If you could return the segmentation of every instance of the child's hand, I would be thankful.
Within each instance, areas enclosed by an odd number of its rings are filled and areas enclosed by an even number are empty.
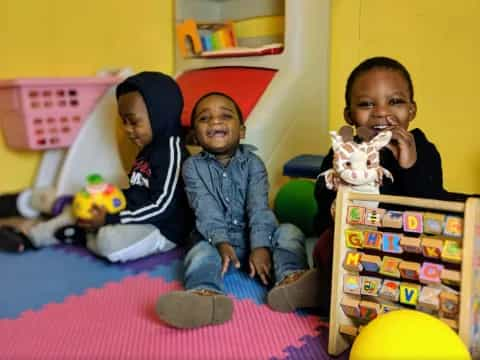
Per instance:
[[[87,230],[91,230],[92,231],[97,229],[105,224],[106,218],[106,209],[97,205],[93,205],[91,209],[90,210],[91,215],[92,213],[92,218],[87,220],[83,220],[83,219],[78,220],[77,225]]]
[[[391,126],[387,129],[392,132],[392,139],[386,147],[390,149],[397,160],[401,168],[407,169],[411,167],[416,163],[417,159],[416,144],[413,135],[407,130],[393,123],[393,120],[387,118],[387,120]]]
[[[254,248],[251,253],[249,259],[250,274],[249,275],[253,278],[257,274],[261,280],[264,285],[268,285],[270,279],[271,263],[271,257],[269,249],[264,247]]]
[[[217,249],[222,259],[222,269],[221,274],[222,276],[227,272],[230,262],[233,262],[233,264],[236,268],[240,268],[240,262],[237,257],[234,248],[227,242],[223,242],[217,245]]]

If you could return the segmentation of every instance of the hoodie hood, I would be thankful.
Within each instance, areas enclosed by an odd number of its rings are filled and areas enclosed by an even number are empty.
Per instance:
[[[180,118],[183,108],[183,98],[179,87],[175,81],[169,76],[159,72],[142,72],[129,77],[117,86],[116,91],[117,100],[122,95],[129,92],[138,91],[142,96],[146,105],[151,125],[153,138],[152,143],[163,139],[167,139],[172,136],[181,136],[181,123]]]

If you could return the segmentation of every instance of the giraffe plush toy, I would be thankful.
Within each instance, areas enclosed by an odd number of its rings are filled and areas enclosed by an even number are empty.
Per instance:
[[[332,141],[332,146],[334,153],[333,164],[333,168],[322,173],[318,176],[325,176],[326,187],[331,190],[335,190],[341,185],[350,186],[354,191],[378,194],[383,177],[385,176],[393,181],[393,177],[389,171],[380,166],[379,150],[390,142],[392,134],[390,131],[380,132],[370,140],[370,130],[366,128],[361,128],[357,129],[357,136],[365,141],[358,143],[353,140],[353,128],[346,126],[341,128],[338,133],[334,131],[330,132]]]

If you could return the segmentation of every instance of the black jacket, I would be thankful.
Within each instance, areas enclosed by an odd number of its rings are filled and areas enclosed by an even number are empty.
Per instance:
[[[393,182],[384,177],[382,186],[380,188],[380,194],[406,196],[457,201],[464,201],[467,196],[463,194],[451,193],[446,191],[443,186],[443,175],[440,155],[434,144],[428,141],[424,133],[419,129],[415,129],[411,131],[415,139],[417,155],[417,161],[411,168],[407,169],[401,168],[390,150],[386,148],[380,149],[380,159],[381,165],[392,173],[394,180]],[[336,196],[336,192],[327,189],[325,185],[324,177],[320,176],[316,183],[315,190],[315,196],[318,208],[318,211],[314,220],[314,227],[316,235],[320,235],[325,229],[333,224],[333,220],[330,214],[331,205]],[[324,159],[321,168],[321,172],[325,171],[332,168],[333,155],[333,151],[331,148],[328,154]]]
[[[117,99],[120,95],[133,91],[138,91],[143,96],[148,112],[153,134],[152,142],[146,146],[139,152],[129,173],[130,187],[123,190],[127,201],[127,208],[118,214],[107,215],[106,224],[151,224],[155,226],[171,241],[181,244],[191,230],[192,222],[192,214],[187,201],[180,172],[182,165],[188,154],[181,137],[181,129],[180,116],[183,109],[183,100],[179,87],[173,79],[166,75],[154,72],[143,72],[128,78],[116,87]]]

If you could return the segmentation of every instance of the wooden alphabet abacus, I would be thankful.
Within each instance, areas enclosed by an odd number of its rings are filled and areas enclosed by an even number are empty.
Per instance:
[[[336,204],[333,268],[328,352],[335,356],[346,350],[364,325],[383,313],[403,308],[416,309],[429,313],[441,319],[456,331],[468,347],[474,358],[480,357],[480,199],[470,197],[465,203],[354,192],[345,186],[338,190]],[[368,208],[373,204],[381,203],[381,208]],[[385,210],[393,207],[397,209],[408,208],[404,211]]]

